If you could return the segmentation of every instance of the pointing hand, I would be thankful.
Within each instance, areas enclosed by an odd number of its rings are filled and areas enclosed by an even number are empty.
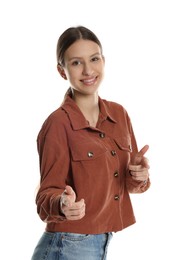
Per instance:
[[[149,174],[148,169],[150,168],[148,163],[148,159],[144,156],[147,151],[148,151],[149,147],[148,145],[145,145],[139,152],[135,154],[133,158],[131,158],[131,162],[129,166],[129,170],[130,174],[134,180],[141,181],[147,181],[148,177],[149,179]]]
[[[65,191],[62,193],[61,198],[60,204],[61,212],[65,215],[66,219],[71,220],[77,220],[83,218],[85,215],[85,203],[84,199],[79,200],[81,201],[76,202],[76,195],[74,191],[71,186],[67,185]]]

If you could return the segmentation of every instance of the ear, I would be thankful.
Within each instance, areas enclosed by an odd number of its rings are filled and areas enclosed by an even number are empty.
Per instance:
[[[61,65],[57,65],[57,69],[59,73],[62,77],[63,78],[66,80],[67,80],[67,77],[65,73],[64,69]]]

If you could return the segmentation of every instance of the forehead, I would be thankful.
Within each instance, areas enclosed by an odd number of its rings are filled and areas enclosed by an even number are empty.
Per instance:
[[[90,40],[87,40],[81,39],[79,40],[78,40],[74,43],[66,50],[65,54],[65,58],[70,59],[74,57],[85,57],[90,56],[96,53],[97,53],[101,54],[101,50],[98,44]]]

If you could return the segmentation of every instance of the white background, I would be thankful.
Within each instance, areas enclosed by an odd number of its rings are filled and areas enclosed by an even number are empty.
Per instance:
[[[38,155],[36,145],[36,137],[45,118],[60,105],[68,85],[59,75],[56,69],[55,48],[59,35],[67,28],[74,25],[84,25],[94,31],[100,39],[102,43],[106,60],[105,79],[100,91],[101,97],[121,103],[127,110],[131,118],[140,149],[145,144],[150,144],[150,149],[147,154],[151,168],[150,172],[152,184],[150,190],[143,194],[131,196],[137,220],[136,224],[114,235],[109,251],[108,260],[139,260],[174,259],[185,260],[184,243],[185,224],[184,201],[184,163],[185,131],[184,116],[185,58],[185,12],[184,1],[176,0],[149,0],[107,1],[95,0],[91,1],[85,0],[50,1],[44,0],[5,0],[0,2],[0,118],[1,122],[0,133],[1,169],[0,173],[1,187],[0,201],[1,211],[0,217],[1,225],[1,255],[1,259],[29,260],[35,246],[45,227],[37,215],[36,210],[34,193],[39,179]]]

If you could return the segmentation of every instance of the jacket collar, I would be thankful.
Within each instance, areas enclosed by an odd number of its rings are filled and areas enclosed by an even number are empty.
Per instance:
[[[75,102],[71,97],[69,94],[65,96],[65,97],[61,107],[67,113],[71,123],[73,129],[76,130],[77,130],[90,127],[87,120],[86,120],[84,116]],[[114,117],[112,112],[107,103],[108,102],[104,100],[99,97],[100,112],[101,120],[104,121],[108,119],[108,120],[114,122],[112,123],[116,123],[116,119]]]

